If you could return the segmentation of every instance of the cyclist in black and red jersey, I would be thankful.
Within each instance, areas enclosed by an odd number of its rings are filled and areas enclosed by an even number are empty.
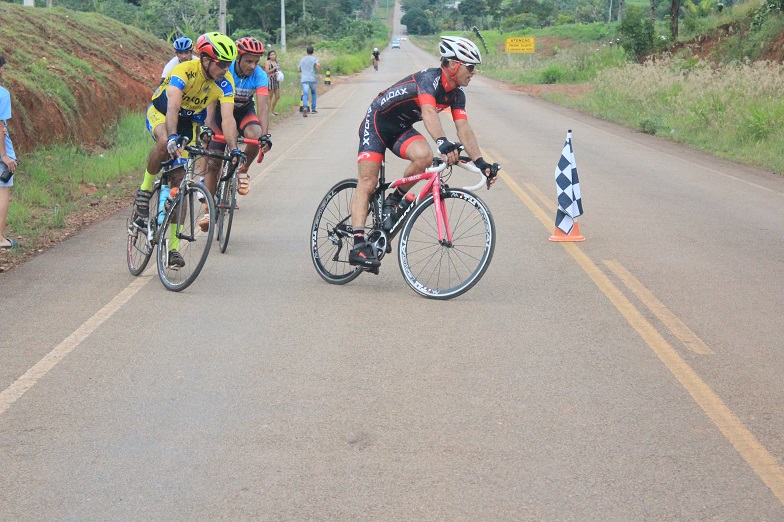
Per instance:
[[[441,67],[428,69],[410,75],[380,93],[373,101],[359,130],[360,143],[358,154],[358,184],[351,203],[354,246],[349,255],[349,264],[376,269],[380,264],[372,247],[366,242],[364,227],[368,212],[370,196],[378,184],[379,171],[386,149],[411,162],[405,171],[404,176],[419,174],[432,165],[433,153],[424,136],[412,127],[415,122],[423,121],[427,131],[435,141],[443,159],[451,165],[458,161],[461,146],[476,165],[489,179],[491,185],[495,181],[491,171],[492,165],[483,159],[474,133],[468,123],[465,109],[466,99],[463,89],[469,84],[481,59],[480,51],[474,43],[463,37],[443,36],[440,43]],[[384,228],[389,229],[397,217],[393,215],[412,183],[397,188],[385,201],[383,207]],[[452,142],[446,138],[437,113],[450,108],[460,142]]]

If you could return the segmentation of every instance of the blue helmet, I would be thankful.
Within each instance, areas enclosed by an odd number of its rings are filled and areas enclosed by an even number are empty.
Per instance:
[[[191,50],[193,46],[192,40],[187,37],[183,36],[176,39],[173,44],[175,52],[186,52]]]

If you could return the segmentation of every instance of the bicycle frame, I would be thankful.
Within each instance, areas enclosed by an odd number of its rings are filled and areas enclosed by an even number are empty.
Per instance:
[[[449,226],[448,215],[445,204],[441,197],[441,193],[443,184],[442,173],[451,167],[438,158],[434,158],[434,166],[428,168],[422,173],[402,178],[388,184],[385,181],[385,162],[382,162],[379,178],[379,186],[371,197],[376,198],[378,209],[382,208],[386,190],[413,183],[426,180],[427,182],[413,202],[397,220],[388,234],[391,240],[403,225],[410,214],[429,194],[433,194],[437,222],[439,242],[443,243],[445,239],[450,245],[452,241],[452,234]],[[484,175],[471,162],[470,158],[461,156],[457,165],[471,172],[477,173],[483,178],[478,184],[470,187],[463,187],[467,190],[475,190],[485,183]],[[380,229],[381,216],[376,216],[377,222],[374,227]]]

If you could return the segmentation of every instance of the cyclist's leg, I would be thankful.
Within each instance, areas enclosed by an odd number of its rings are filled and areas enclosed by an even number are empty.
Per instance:
[[[412,127],[400,135],[395,141],[391,149],[400,158],[409,160],[411,162],[404,171],[403,178],[421,173],[431,166],[433,155],[432,150],[424,137]],[[400,186],[404,193],[412,187],[415,183]]]
[[[152,105],[150,105],[147,112],[147,119],[146,123],[148,130],[155,142],[148,156],[148,162],[144,177],[136,196],[134,209],[137,215],[141,218],[147,218],[149,215],[149,201],[157,175],[161,168],[161,162],[165,161],[169,156],[166,148],[168,137],[166,134],[165,121],[165,115],[161,113]]]
[[[207,169],[204,178],[204,183],[209,192],[214,195],[217,187],[217,180],[222,164],[221,160],[210,157],[207,161]],[[214,113],[214,119],[207,123],[215,134],[223,134],[222,127],[222,116],[219,107]],[[226,145],[213,140],[209,143],[208,150],[213,153],[224,154]]]
[[[169,230],[170,238],[168,247],[170,260],[174,258],[182,261],[178,251],[179,247],[179,235],[183,228],[183,221],[187,218],[189,209],[186,204],[183,209],[182,214],[179,215],[181,221],[172,223]],[[179,135],[187,137],[192,142],[194,135],[194,122],[189,119],[180,119],[178,122],[177,130]],[[179,187],[185,174],[185,168],[178,168],[171,171],[169,184],[171,188]],[[182,158],[187,158],[187,153],[185,152]]]
[[[370,202],[370,198],[378,183],[379,173],[386,149],[385,141],[376,126],[375,110],[372,105],[368,110],[365,120],[359,129],[359,135],[360,141],[357,160],[358,164],[358,184],[351,201],[351,221],[354,238],[354,246],[349,255],[349,263],[367,268],[378,268],[380,263],[373,248],[366,242],[364,229]]]
[[[404,177],[420,174],[432,164],[432,150],[423,136],[411,127],[396,139],[391,149],[398,156],[411,162],[404,172]],[[382,208],[383,228],[388,232],[399,217],[399,206],[405,195],[416,183],[409,183],[398,187],[386,197]]]
[[[257,140],[262,136],[261,127],[261,122],[252,106],[241,118],[237,125],[240,135],[249,139]],[[246,144],[245,152],[248,161],[237,169],[237,174],[247,174],[251,163],[259,152],[259,146],[256,145]]]

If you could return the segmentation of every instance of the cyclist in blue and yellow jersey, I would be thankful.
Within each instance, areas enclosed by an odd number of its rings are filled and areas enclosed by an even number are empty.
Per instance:
[[[493,184],[492,165],[483,159],[474,132],[467,121],[465,88],[474,76],[476,66],[482,63],[481,55],[476,45],[467,38],[443,36],[440,43],[441,67],[424,70],[410,75],[383,91],[373,100],[359,129],[358,172],[358,184],[351,203],[352,226],[354,234],[354,247],[349,254],[349,264],[372,269],[381,266],[374,250],[366,241],[364,228],[368,212],[370,196],[377,186],[380,168],[387,148],[396,155],[411,162],[404,172],[404,178],[421,173],[431,166],[433,152],[423,135],[413,128],[414,122],[423,121],[425,128],[436,143],[442,158],[450,165],[457,163],[461,147]],[[385,201],[382,210],[385,230],[392,226],[406,192],[413,184],[399,186]],[[439,118],[439,112],[450,109],[460,143],[447,140]]]
[[[230,120],[244,138],[263,141],[265,153],[272,145],[269,132],[268,75],[258,64],[265,51],[263,43],[251,37],[245,37],[236,41],[238,56],[228,69],[234,81],[235,92],[233,116]],[[221,160],[210,159],[205,179],[205,186],[213,195],[217,188],[217,179]],[[207,124],[215,133],[221,133],[226,120],[222,112],[215,111],[211,105],[207,110]],[[249,162],[237,168],[238,184],[238,193],[245,196],[249,191],[249,178],[248,174]],[[258,152],[259,146],[247,144],[245,150],[246,156],[252,159]],[[217,152],[222,151],[225,145],[217,142],[211,142],[209,148]],[[209,223],[209,215],[205,214],[199,223],[203,230],[207,230]],[[254,94],[257,100],[254,104]]]
[[[168,158],[180,158],[183,152],[182,137],[193,140],[195,123],[203,123],[207,107],[217,100],[225,120],[232,123],[224,126],[223,130],[227,143],[232,150],[231,155],[238,159],[244,155],[237,148],[237,130],[231,117],[233,113],[235,89],[232,77],[226,74],[229,67],[237,55],[236,45],[229,37],[217,32],[203,34],[198,38],[196,48],[199,58],[176,65],[152,96],[152,102],[147,112],[147,128],[156,142],[149,154],[147,167],[142,184],[136,195],[134,211],[138,218],[147,218],[149,214],[149,202],[157,175],[161,168],[161,163]],[[177,230],[171,230],[172,238],[169,255],[169,264],[173,266],[184,266],[184,260],[177,250]],[[183,171],[179,168],[172,177],[171,186],[178,186],[182,179]]]

